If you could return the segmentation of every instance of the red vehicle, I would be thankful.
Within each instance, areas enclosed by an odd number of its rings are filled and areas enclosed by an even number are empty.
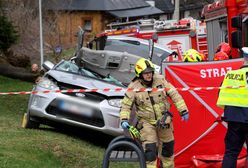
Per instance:
[[[211,4],[204,6],[203,10],[202,15],[205,19],[207,27],[207,34],[208,50],[209,60],[213,60],[213,57],[215,53],[215,50],[221,42],[227,42],[232,48],[232,58],[238,58],[241,56],[236,48],[243,46],[247,46],[247,27],[244,26],[247,21],[248,5],[248,0],[219,0]],[[241,31],[234,33],[237,29],[237,28],[242,29],[243,34],[242,36]],[[241,23],[243,19],[243,27],[242,27]],[[237,41],[237,38],[241,40]],[[233,23],[231,22],[233,18]],[[239,43],[239,47],[238,47],[237,45]],[[239,20],[238,18],[239,15]]]
[[[178,21],[174,20],[163,20],[163,21],[151,19],[145,20],[141,20],[123,23],[115,23],[109,24],[110,30],[105,31],[105,32],[98,35],[98,37],[103,36],[123,35],[130,36],[138,38],[147,39],[151,39],[154,33],[158,37],[156,42],[164,47],[175,51],[178,53],[178,57],[169,57],[169,61],[182,61],[182,53],[187,50],[192,48],[197,50],[202,53],[204,53],[207,58],[207,50],[206,27],[205,23],[191,18],[187,19],[183,19]]]

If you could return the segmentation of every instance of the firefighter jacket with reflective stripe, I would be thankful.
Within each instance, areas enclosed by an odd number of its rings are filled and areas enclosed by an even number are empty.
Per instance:
[[[219,95],[217,102],[217,105],[221,107],[224,107],[225,105],[243,107],[248,107],[248,88],[246,88],[247,84],[247,79],[246,75],[248,72],[248,68],[242,68],[242,69],[230,71],[227,73],[222,84],[222,87],[236,87],[241,86],[243,87],[238,89],[232,88],[224,88],[220,90]]]
[[[136,115],[138,119],[143,119],[148,121],[149,123],[154,124],[156,123],[158,119],[160,119],[162,115],[165,111],[170,109],[170,104],[168,101],[168,97],[170,98],[175,105],[177,109],[180,113],[182,116],[183,112],[188,111],[187,107],[183,99],[176,89],[168,82],[166,81],[162,75],[160,75],[154,74],[153,79],[152,86],[150,87],[155,88],[168,88],[168,90],[166,91],[162,91],[140,92],[126,92],[121,104],[120,119],[122,120],[127,119],[128,121],[133,105],[137,106],[136,107]],[[141,79],[137,79],[130,83],[128,87],[131,88],[137,89],[141,88],[145,88],[147,87],[143,84]]]

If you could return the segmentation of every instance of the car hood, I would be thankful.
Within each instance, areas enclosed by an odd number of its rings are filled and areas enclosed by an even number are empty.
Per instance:
[[[90,89],[103,89],[108,88],[112,89],[117,88],[126,88],[124,87],[109,83],[108,82],[92,78],[66,72],[59,71],[55,70],[50,70],[47,74],[49,75],[59,82],[60,82],[72,85],[79,86],[83,88]],[[124,96],[124,92],[113,92],[111,91],[107,92],[97,91],[97,92],[107,96]]]

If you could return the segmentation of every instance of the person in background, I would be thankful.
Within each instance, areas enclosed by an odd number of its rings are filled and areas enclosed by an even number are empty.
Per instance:
[[[216,53],[215,53],[214,57],[214,61],[228,60],[229,58],[229,57],[225,52],[221,51]]]
[[[182,97],[173,86],[169,82],[165,80],[163,76],[154,73],[155,71],[153,63],[147,59],[141,58],[136,62],[135,66],[135,70],[136,78],[129,84],[128,88],[132,88],[136,89],[143,88],[167,88],[168,90],[164,91],[128,92],[126,92],[121,104],[120,119],[122,128],[127,129],[130,127],[129,122],[131,110],[135,105],[136,111],[136,115],[138,122],[136,127],[140,132],[141,140],[145,153],[147,168],[156,168],[156,158],[159,157],[163,168],[174,168],[174,143],[173,126],[172,122],[173,114],[169,111],[170,105],[168,98],[170,98],[175,105],[181,116],[183,121],[188,121],[189,115],[188,109]]]
[[[38,73],[39,69],[39,68],[38,64],[34,64],[36,63],[32,64],[31,69],[32,72],[34,73]]]
[[[221,87],[223,87],[226,89],[221,89],[218,96],[217,105],[224,108],[224,113],[223,120],[228,123],[228,127],[227,132],[225,138],[225,152],[223,161],[222,168],[236,168],[237,160],[238,156],[242,149],[244,142],[248,143],[248,84],[247,86],[248,80],[248,47],[243,47],[242,49],[244,62],[243,66],[239,69],[230,71],[226,74]],[[229,88],[225,87],[229,87],[244,87],[239,89]]]
[[[186,62],[199,62],[203,61],[202,57],[198,51],[194,49],[190,49],[186,51],[183,53],[183,61]]]
[[[203,52],[199,52],[200,55],[202,59],[202,61],[207,61],[207,57],[206,56]]]
[[[35,83],[37,84],[41,79],[44,74],[44,71],[39,69],[39,68],[38,64],[35,63],[31,65],[31,70],[33,74],[34,72],[35,78]]]
[[[225,53],[228,57],[228,59],[231,59],[232,58],[231,53],[232,55],[232,50],[229,44],[224,42],[220,43],[216,49],[215,54],[216,54],[220,52]]]

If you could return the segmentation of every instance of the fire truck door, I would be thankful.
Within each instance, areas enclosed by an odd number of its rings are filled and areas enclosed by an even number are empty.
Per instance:
[[[228,42],[227,33],[227,22],[226,17],[221,17],[223,18],[214,19],[216,20],[211,20],[207,21],[207,25],[208,43],[208,58],[209,60],[213,60],[214,54],[215,54],[215,50],[220,43],[223,42]]]

